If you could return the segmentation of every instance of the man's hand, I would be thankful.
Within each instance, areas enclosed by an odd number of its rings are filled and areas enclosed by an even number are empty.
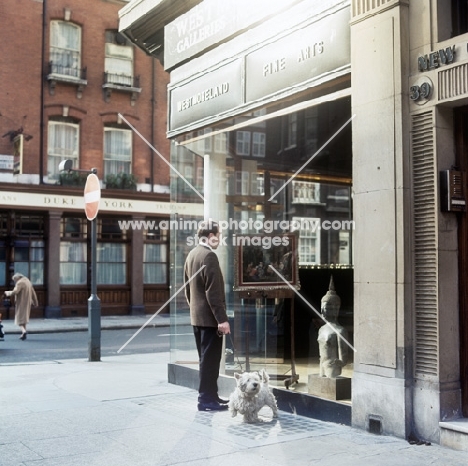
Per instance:
[[[218,324],[218,332],[221,334],[230,334],[230,325],[228,321],[221,323]]]

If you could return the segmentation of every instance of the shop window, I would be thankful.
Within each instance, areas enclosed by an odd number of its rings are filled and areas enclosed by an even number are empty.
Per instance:
[[[103,217],[103,218],[98,219],[98,239],[104,240],[113,239],[126,239],[126,230],[121,228],[117,219]]]
[[[237,131],[236,134],[236,154],[239,155],[250,155],[250,151],[251,133],[247,131]]]
[[[81,76],[80,65],[81,67],[81,28],[78,26],[69,22],[61,21],[51,21],[50,52],[50,62],[51,67],[50,72],[59,75],[68,76],[79,79]]]
[[[29,278],[34,285],[43,285],[44,259],[44,242],[40,240],[16,240],[14,243],[14,273],[21,273]]]
[[[87,245],[86,241],[87,235],[87,223],[86,219],[70,217],[63,217],[61,223],[60,263],[60,285],[86,285],[87,281]]]
[[[48,163],[47,168],[49,181],[58,181],[59,177],[59,165],[61,161],[68,159],[72,160],[74,168],[79,166],[79,125],[74,123],[59,121],[49,121],[48,130]]]
[[[229,221],[229,227],[224,233],[226,242],[221,263],[226,283],[235,284],[227,289],[226,300],[232,327],[237,329],[230,346],[235,354],[225,361],[228,376],[236,369],[238,359],[253,371],[265,366],[272,376],[271,383],[277,387],[284,386],[282,377],[292,369],[292,346],[289,337],[294,330],[295,344],[295,369],[301,378],[294,388],[295,392],[309,393],[311,376],[320,373],[318,331],[321,322],[310,311],[309,303],[319,310],[322,297],[328,292],[331,276],[342,303],[338,320],[352,336],[353,325],[352,203],[351,198],[352,172],[352,148],[351,125],[344,125],[351,115],[351,99],[347,97],[326,102],[319,99],[309,101],[301,94],[301,111],[295,104],[288,115],[285,107],[289,102],[268,105],[259,112],[238,115],[211,125],[215,152],[218,148],[217,134],[227,134],[228,154],[216,168],[224,172],[228,183],[226,194],[220,190],[217,195],[222,197],[211,206],[221,218]],[[243,256],[238,254],[239,237],[250,233],[258,245],[258,254],[266,261],[274,261],[275,254],[280,254],[284,244],[274,245],[283,234],[292,231],[297,239],[297,263],[302,299],[294,299],[295,316],[293,326],[290,318],[293,301],[284,299],[283,290],[277,290],[253,281],[252,288],[256,294],[238,293],[235,288],[243,274],[242,264]],[[184,261],[192,246],[186,239],[194,234],[194,228],[187,232],[178,229],[171,231],[171,283],[182,287]],[[198,361],[192,338],[188,347],[187,337],[177,335],[171,342],[171,361]],[[173,144],[172,161],[183,174],[184,165],[191,164],[196,169],[198,156],[190,162],[178,145]],[[188,315],[187,301],[181,296],[171,301],[171,314]],[[175,202],[186,202],[186,194],[179,184],[174,183],[170,199]],[[353,377],[353,363],[350,357],[341,374],[345,377]],[[336,134],[319,156],[309,160],[316,150]],[[217,181],[218,173],[213,170],[203,176],[209,176],[211,185]],[[177,139],[182,144],[188,137],[184,133]]]
[[[104,128],[104,176],[111,175],[115,175],[120,173],[131,174],[132,150],[132,131],[127,129],[111,128]]]
[[[266,134],[262,132],[253,132],[252,137],[252,155],[255,157],[265,157],[266,139]]]
[[[105,242],[99,242],[97,250],[97,269],[96,274],[97,280],[97,284],[102,285],[125,285],[127,280],[126,279],[126,244]]]
[[[122,86],[134,87],[133,76],[133,47],[128,44],[124,36],[116,31],[110,30],[106,32],[105,55],[105,83],[110,83]]]
[[[87,262],[86,243],[63,241],[60,244],[60,285],[86,285],[87,281]]]
[[[87,223],[86,219],[81,218],[63,217],[61,224],[61,236],[64,238],[72,238],[81,239],[85,240],[87,236]]]
[[[13,252],[14,272],[21,273],[29,278],[34,285],[41,285],[44,283],[44,255],[45,248],[43,239],[44,231],[44,221],[42,217],[34,215],[21,215],[14,218],[15,239],[13,241]]]
[[[117,285],[126,284],[127,280],[126,266],[127,248],[126,240],[127,236],[126,230],[121,228],[117,219],[103,217],[98,219],[97,231],[98,235],[97,256],[97,284],[106,285]]]
[[[167,244],[145,243],[144,246],[144,284],[167,284],[167,259],[168,253],[167,248],[168,248]]]
[[[160,228],[161,224],[161,220],[146,218],[147,225],[153,224],[154,228],[148,228],[144,233],[145,242],[144,247],[143,272],[143,278],[144,284],[155,284],[166,285],[168,281],[168,245],[169,237],[168,230],[164,228]]]

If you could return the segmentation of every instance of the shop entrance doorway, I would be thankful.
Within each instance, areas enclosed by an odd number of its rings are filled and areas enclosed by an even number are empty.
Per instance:
[[[468,212],[458,213],[459,225],[459,293],[460,305],[459,309],[460,321],[460,374],[462,397],[462,411],[464,417],[468,417]],[[454,118],[455,124],[456,164],[458,169],[465,173],[464,182],[465,193],[468,193],[468,105],[455,110]]]

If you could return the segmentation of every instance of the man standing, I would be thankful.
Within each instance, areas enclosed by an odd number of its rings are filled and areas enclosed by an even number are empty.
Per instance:
[[[15,324],[19,326],[22,331],[21,340],[26,340],[27,334],[26,325],[28,324],[30,316],[31,305],[38,306],[38,300],[35,291],[29,279],[20,273],[15,273],[12,278],[15,284],[13,291],[5,291],[5,295],[8,297],[15,296]]]
[[[184,272],[186,284],[193,277],[184,290],[190,308],[191,324],[193,328],[199,359],[199,388],[198,411],[216,411],[228,409],[227,400],[219,399],[217,382],[219,375],[223,341],[222,336],[231,332],[226,310],[224,282],[218,259],[214,251],[218,247],[220,233],[218,224],[210,220],[201,222],[197,234],[200,242],[188,255],[185,263]]]

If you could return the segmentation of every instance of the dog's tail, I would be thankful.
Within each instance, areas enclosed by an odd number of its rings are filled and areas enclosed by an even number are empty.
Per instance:
[[[263,383],[267,384],[269,381],[269,376],[266,371],[267,370],[261,369],[259,372],[259,374],[263,382]]]

